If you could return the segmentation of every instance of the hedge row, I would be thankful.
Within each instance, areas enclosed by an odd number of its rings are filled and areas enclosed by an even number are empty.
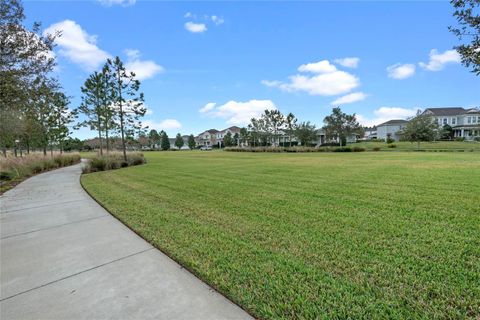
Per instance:
[[[254,147],[228,147],[224,149],[225,151],[236,152],[262,152],[285,153],[289,153],[322,152],[362,152],[367,150],[362,147],[358,147],[338,147],[334,148],[330,147],[323,148],[311,147]]]

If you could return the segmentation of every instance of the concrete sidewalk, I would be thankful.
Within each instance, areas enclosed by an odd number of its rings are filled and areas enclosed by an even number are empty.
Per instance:
[[[77,165],[37,175],[25,181],[1,197],[0,229],[1,233],[0,316],[1,320],[14,319],[247,319],[251,317],[243,310],[215,291],[138,236],[113,217],[94,201],[81,187],[79,181],[82,166]]]

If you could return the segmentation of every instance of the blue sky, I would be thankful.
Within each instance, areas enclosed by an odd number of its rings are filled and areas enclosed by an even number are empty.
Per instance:
[[[319,125],[337,102],[346,112],[358,114],[362,123],[369,125],[393,118],[409,117],[417,108],[454,106],[471,107],[480,105],[480,79],[457,62],[459,58],[452,48],[458,41],[446,28],[454,22],[451,5],[446,1],[426,2],[355,1],[351,2],[171,2],[120,0],[97,1],[28,1],[24,4],[28,23],[39,20],[47,31],[61,29],[63,33],[55,51],[59,64],[56,72],[68,94],[73,97],[72,108],[80,102],[80,87],[91,72],[101,67],[105,57],[119,55],[142,79],[142,87],[149,112],[144,119],[151,128],[167,130],[168,135],[197,133],[210,128],[222,129],[232,125],[245,125],[247,120],[267,107],[275,107],[285,113],[292,112],[301,120],[309,120]],[[74,134],[81,138],[93,137],[94,133],[84,129]]]

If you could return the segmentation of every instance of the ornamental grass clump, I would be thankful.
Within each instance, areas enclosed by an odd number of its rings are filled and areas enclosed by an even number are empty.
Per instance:
[[[73,154],[67,153],[43,156],[43,154],[35,153],[36,154],[31,153],[21,157],[13,157],[11,156],[0,158],[0,192],[3,192],[9,189],[15,184],[26,178],[39,173],[50,170],[79,163],[81,158],[79,154]]]
[[[91,157],[85,165],[83,169],[83,173],[88,173],[102,171],[111,170],[144,164],[146,162],[143,153],[132,152],[127,154],[127,161],[124,161],[123,154],[119,153],[111,153],[107,155],[98,155]]]

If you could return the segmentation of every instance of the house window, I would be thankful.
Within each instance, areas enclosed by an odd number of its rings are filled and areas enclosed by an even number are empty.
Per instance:
[[[476,118],[474,115],[472,118],[472,122],[475,123],[476,123]]]
[[[467,117],[467,123],[470,124],[472,123],[472,117]]]
[[[443,123],[445,126],[448,122],[448,119],[446,118],[443,119]]]
[[[456,118],[451,118],[451,124],[454,125],[456,124]]]

